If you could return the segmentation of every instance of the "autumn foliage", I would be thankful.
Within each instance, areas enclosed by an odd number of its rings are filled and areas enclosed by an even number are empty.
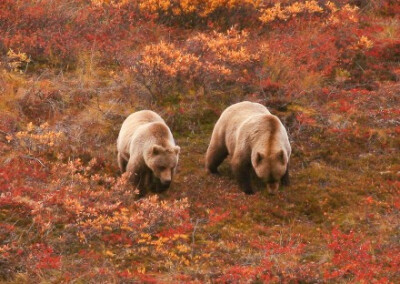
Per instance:
[[[9,283],[91,283],[326,283],[398,283],[400,279],[400,178],[399,174],[400,116],[400,2],[395,0],[363,1],[344,0],[318,1],[207,0],[203,1],[171,0],[40,0],[24,1],[2,0],[0,8],[0,282]],[[228,166],[224,164],[218,177],[205,174],[203,163],[212,128],[220,113],[230,104],[243,100],[257,101],[265,105],[282,120],[288,130],[293,150],[291,159],[292,185],[271,196],[256,182],[257,194],[246,197],[238,188]],[[116,161],[116,138],[122,122],[131,112],[148,108],[155,110],[168,122],[182,150],[176,177],[171,189],[159,195],[152,194],[139,198],[127,175],[120,175]]]

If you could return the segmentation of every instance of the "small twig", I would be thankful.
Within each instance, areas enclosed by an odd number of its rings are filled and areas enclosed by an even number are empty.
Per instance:
[[[192,244],[194,244],[194,240],[195,232],[196,232],[199,221],[199,219],[197,219],[192,233]]]
[[[25,68],[24,73],[26,73],[28,68],[28,66],[31,60],[31,58],[29,55],[29,60],[26,65]]]
[[[196,224],[195,222],[194,228],[192,234],[192,246],[191,244],[192,248],[192,258],[193,256],[194,251],[193,248],[195,240],[194,237],[195,239],[195,235],[200,219],[196,219]]]
[[[356,63],[360,69],[364,72],[365,72],[365,71],[361,65],[357,62]]]
[[[47,170],[48,169],[47,166],[45,166],[43,162],[39,159],[35,157],[27,155],[24,155],[21,157],[29,159],[34,160],[41,164],[41,166]]]
[[[11,134],[4,131],[0,130],[0,133],[4,135],[5,136],[7,136]]]

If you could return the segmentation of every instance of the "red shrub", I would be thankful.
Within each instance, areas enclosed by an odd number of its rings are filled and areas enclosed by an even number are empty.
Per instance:
[[[103,52],[102,59],[110,62],[118,60],[123,51],[136,45],[139,41],[137,26],[141,21],[136,12],[137,10],[134,4],[126,5],[123,10],[113,6],[94,6],[90,2],[74,0],[70,1],[57,0],[31,1],[17,1],[7,0],[0,2],[0,30],[3,36],[0,40],[0,48],[5,52],[10,48],[26,53],[31,56],[34,62],[44,62],[65,67],[76,62],[80,54],[84,53]]]
[[[395,252],[399,250],[399,247],[391,248],[380,247],[379,244],[373,245],[369,240],[364,240],[363,236],[353,232],[343,233],[337,229],[333,229],[328,247],[333,253],[332,262],[328,264],[329,269],[325,271],[324,276],[326,280],[353,278],[356,282],[369,282],[373,280],[383,283],[388,283],[388,277],[393,275],[400,267],[399,259]]]

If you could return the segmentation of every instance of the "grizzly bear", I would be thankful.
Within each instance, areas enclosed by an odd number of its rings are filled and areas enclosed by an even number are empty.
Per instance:
[[[178,162],[180,147],[175,145],[173,135],[163,119],[155,112],[148,110],[143,110],[134,113],[127,117],[123,123],[117,140],[118,160],[119,167],[122,173],[126,172],[130,172],[130,179],[133,184],[139,191],[140,196],[144,195],[147,189],[159,192],[166,190],[170,186]]]
[[[253,169],[258,178],[267,183],[267,187],[271,193],[276,192],[279,186],[279,181],[284,185],[289,185],[289,160],[291,153],[291,148],[286,131],[280,120],[269,112],[267,108],[260,104],[245,101],[230,106],[226,108],[215,125],[206,155],[206,169],[212,173],[218,173],[217,168],[229,154],[231,157],[231,168],[242,190],[247,194],[254,194],[251,184],[250,175]]]

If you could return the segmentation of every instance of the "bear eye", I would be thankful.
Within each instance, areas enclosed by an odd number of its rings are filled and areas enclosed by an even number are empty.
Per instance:
[[[167,167],[161,166],[159,168],[160,171],[164,171],[166,168]]]

